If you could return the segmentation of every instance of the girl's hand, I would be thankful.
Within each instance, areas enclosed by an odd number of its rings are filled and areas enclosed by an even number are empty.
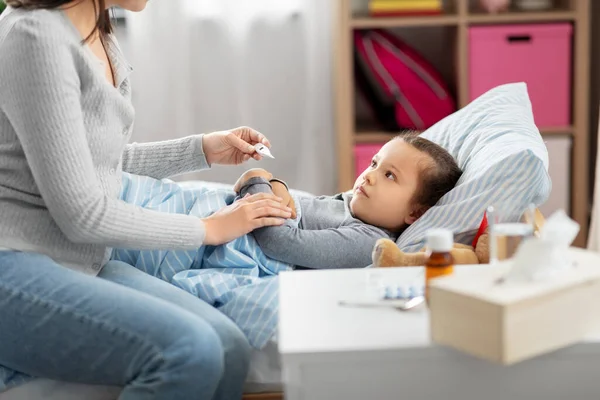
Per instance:
[[[205,155],[209,165],[216,164],[221,164],[238,165],[252,158],[258,160],[263,159],[255,150],[254,145],[261,143],[270,148],[270,143],[265,136],[251,128],[247,127],[239,127],[231,130],[215,132],[203,135],[202,143]]]
[[[272,174],[265,170],[261,168],[255,168],[247,171],[242,174],[238,179],[234,185],[233,190],[238,193],[245,182],[250,179],[256,177],[262,177],[268,181],[273,178]]]
[[[209,245],[218,245],[226,243],[246,234],[257,228],[267,226],[282,225],[291,215],[291,209],[282,204],[282,199],[271,194],[259,193],[260,194],[251,195],[237,201],[232,204],[221,209],[203,220],[205,224],[205,230],[206,234],[204,244]]]

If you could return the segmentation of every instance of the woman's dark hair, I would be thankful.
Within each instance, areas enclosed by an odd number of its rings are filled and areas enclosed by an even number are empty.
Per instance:
[[[421,181],[413,198],[413,203],[417,205],[429,208],[433,206],[447,193],[454,188],[462,173],[455,159],[445,149],[433,142],[418,135],[418,133],[411,132],[398,136],[394,139],[401,140],[417,149],[417,150],[426,154],[431,158],[432,162],[422,167],[421,174]]]
[[[93,1],[95,12],[98,16],[95,28],[83,41],[87,41],[97,32],[101,33],[101,38],[113,32],[109,11],[105,9],[105,0],[95,0]],[[71,0],[4,0],[6,4],[14,8],[33,9],[55,9],[71,2]],[[87,1],[85,0],[79,0],[78,2]]]

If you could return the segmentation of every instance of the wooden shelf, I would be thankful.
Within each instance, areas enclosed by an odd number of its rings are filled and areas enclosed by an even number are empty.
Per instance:
[[[354,29],[392,28],[400,27],[423,26],[437,26],[458,25],[459,21],[459,17],[456,15],[451,15],[425,16],[403,17],[371,17],[364,15],[354,15],[350,22],[350,27]]]
[[[399,134],[399,133],[365,129],[361,129],[353,135],[354,141],[356,143],[385,143]],[[565,126],[567,127],[562,127],[544,128],[540,130],[541,135],[544,137],[563,136],[572,135],[574,131],[573,127]]]
[[[544,136],[559,136],[572,135],[574,132],[574,128],[571,126],[567,126],[565,127],[541,128],[540,131],[543,137]]]
[[[467,23],[478,24],[514,23],[531,22],[571,21],[575,20],[577,18],[577,14],[572,11],[549,11],[545,12],[512,12],[493,14],[469,14],[466,19]]]
[[[398,135],[394,133],[384,132],[368,131],[363,132],[354,134],[354,143],[384,143],[388,141]]]
[[[358,14],[353,16],[350,22],[350,28],[356,29],[391,28],[425,26],[451,26],[461,24],[461,18],[455,14],[450,14],[435,16],[391,17],[373,17]],[[471,13],[466,16],[464,20],[467,24],[485,24],[508,23],[537,22],[566,21],[574,21],[577,17],[577,13],[573,11],[555,10],[556,11],[536,12],[508,12],[495,14],[475,13]]]

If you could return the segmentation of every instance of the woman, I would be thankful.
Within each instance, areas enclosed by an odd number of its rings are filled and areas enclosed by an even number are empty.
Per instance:
[[[278,225],[292,213],[273,195],[250,196],[204,220],[184,215],[162,214],[118,201],[121,171],[161,178],[208,167],[212,164],[237,164],[250,158],[261,159],[252,146],[260,142],[269,145],[264,136],[247,127],[170,141],[146,144],[128,144],[134,120],[128,76],[130,69],[112,36],[106,9],[114,5],[133,11],[143,11],[147,0],[8,0],[0,24],[0,221],[0,365],[29,375],[64,381],[123,386],[122,399],[239,399],[249,363],[249,345],[237,327],[223,315],[193,296],[120,262],[107,263],[111,246],[139,249],[193,249],[202,244],[222,244],[263,225]]]

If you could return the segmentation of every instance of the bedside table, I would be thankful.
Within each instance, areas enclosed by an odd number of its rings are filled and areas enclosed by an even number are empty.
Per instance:
[[[404,312],[389,308],[358,308],[338,305],[340,300],[349,300],[354,293],[363,294],[374,271],[387,283],[411,282],[422,277],[422,268],[414,268],[299,271],[285,272],[280,275],[280,308],[279,341],[286,400],[348,400],[403,399],[417,400],[452,399],[462,400],[475,399],[497,400],[534,398],[564,400],[597,398],[600,388],[598,369],[600,362],[600,335],[595,339],[508,367],[490,363],[442,346],[433,345],[429,338],[429,321],[427,308],[423,306]],[[486,266],[462,266],[455,268],[455,273],[467,273],[471,269]]]

